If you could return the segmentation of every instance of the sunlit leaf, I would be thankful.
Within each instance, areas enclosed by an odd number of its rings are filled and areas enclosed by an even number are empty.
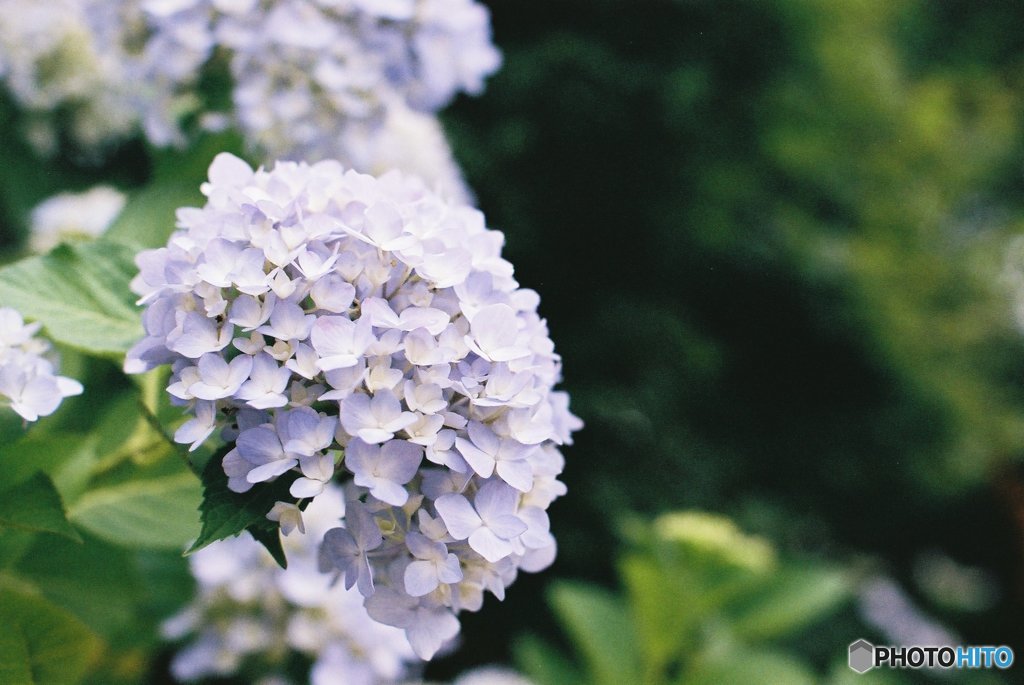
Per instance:
[[[112,243],[96,242],[60,246],[47,255],[25,259],[0,269],[0,302],[17,309],[27,318],[41,321],[50,337],[69,346],[89,353],[119,355],[127,351],[142,335],[141,318],[129,285],[137,270],[133,260],[135,252],[132,248]]]
[[[160,549],[181,549],[199,533],[198,507],[202,495],[199,481],[191,473],[180,473],[156,479],[130,481],[122,484],[90,490],[76,502],[69,513],[71,520],[101,538],[115,544],[133,547]]]

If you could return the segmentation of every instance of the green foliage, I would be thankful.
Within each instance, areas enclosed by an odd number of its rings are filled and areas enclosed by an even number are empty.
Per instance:
[[[632,520],[625,530],[632,543],[619,564],[625,591],[621,596],[591,586],[563,583],[554,586],[550,599],[553,610],[581,657],[579,680],[565,680],[574,669],[536,641],[521,642],[517,652],[519,666],[542,685],[579,682],[607,685],[626,682],[647,685],[699,685],[768,682],[778,685],[800,685],[819,681],[813,668],[780,647],[780,641],[798,634],[833,613],[850,595],[851,581],[847,573],[814,564],[781,563],[765,540],[744,534],[728,519],[698,512],[664,515],[649,525]]]
[[[150,480],[132,480],[123,484],[92,489],[79,499],[69,513],[71,520],[100,538],[116,544],[142,548],[165,549],[180,549],[190,540],[194,539],[200,528],[198,511],[201,489],[197,479],[189,472]]]
[[[202,502],[200,506],[202,529],[188,553],[197,551],[218,540],[237,535],[248,530],[268,551],[282,568],[287,568],[287,563],[281,543],[278,523],[266,519],[266,515],[277,501],[295,502],[287,490],[298,475],[289,473],[243,494],[233,492],[227,487],[228,479],[221,465],[223,452],[210,459],[202,474],[203,488]]]
[[[639,662],[633,657],[637,652],[637,642],[624,603],[618,598],[603,590],[578,584],[564,582],[551,587],[550,601],[575,646],[579,649],[585,664],[585,670],[594,676],[590,681],[596,685],[614,685],[631,681],[639,671]]]
[[[70,685],[79,681],[94,658],[99,643],[95,636],[73,616],[42,598],[23,591],[5,587],[0,590],[0,622],[5,627],[0,633],[0,681],[10,685]]]
[[[128,284],[137,271],[133,261],[135,250],[114,243],[97,242],[78,245],[62,245],[47,255],[29,258],[0,269],[0,301],[19,310],[25,318],[42,321],[48,335],[56,341],[88,353],[117,355],[126,352],[142,335],[141,320]]]
[[[0,529],[11,528],[20,530],[46,532],[58,534],[80,542],[80,536],[67,520],[62,500],[51,480],[45,473],[37,472],[26,481],[18,483],[15,487],[5,487],[0,493]]]

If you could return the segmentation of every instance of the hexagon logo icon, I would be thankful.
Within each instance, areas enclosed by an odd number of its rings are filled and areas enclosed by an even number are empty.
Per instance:
[[[849,645],[849,659],[848,663],[850,668],[859,674],[862,674],[873,668],[873,658],[874,646],[862,638]]]

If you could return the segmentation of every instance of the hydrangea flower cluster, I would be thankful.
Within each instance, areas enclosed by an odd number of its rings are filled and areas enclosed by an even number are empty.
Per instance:
[[[511,264],[501,257],[503,234],[486,228],[482,214],[469,206],[450,204],[417,179],[394,172],[378,178],[344,170],[337,162],[278,163],[272,171],[254,171],[237,158],[222,153],[211,164],[205,208],[179,210],[179,227],[167,247],[139,254],[140,273],[133,285],[147,307],[143,317],[147,336],[127,355],[126,370],[137,373],[169,362],[173,370],[168,392],[195,415],[174,436],[195,448],[219,428],[234,447],[222,460],[230,489],[242,493],[284,477],[296,502],[279,502],[269,514],[286,532],[302,526],[301,501],[319,496],[334,479],[348,483],[345,524],[326,533],[321,553],[323,569],[342,574],[346,588],[357,586],[373,619],[404,629],[416,653],[426,660],[458,632],[457,612],[480,609],[485,589],[501,598],[518,570],[539,571],[556,556],[546,508],[566,490],[557,478],[565,463],[558,449],[582,423],[568,410],[568,395],[552,390],[560,378],[560,360],[537,311],[539,295],[517,285]]]
[[[57,375],[48,342],[35,336],[41,326],[38,322],[27,324],[16,310],[6,307],[0,307],[0,406],[8,406],[27,421],[35,421],[54,412],[65,397],[82,394],[83,386],[73,379]]]
[[[317,546],[324,533],[344,516],[344,501],[339,487],[330,486],[304,511],[306,534],[294,534],[283,540],[290,562],[287,570],[279,568],[264,548],[247,534],[215,543],[190,557],[190,568],[197,582],[197,594],[191,603],[161,626],[166,639],[191,638],[172,660],[172,673],[178,680],[191,681],[206,677],[240,675],[251,669],[262,673],[267,682],[288,682],[279,671],[292,652],[302,653],[313,661],[308,681],[314,685],[374,685],[385,682],[397,682],[406,677],[416,658],[401,630],[379,624],[368,617],[359,594],[332,582],[331,577],[319,572]]]
[[[338,155],[338,140],[354,135],[367,136],[384,121],[388,104],[397,101],[420,111],[436,111],[448,103],[457,92],[480,93],[485,78],[500,66],[500,55],[490,40],[489,13],[476,0],[353,0],[347,3],[305,0],[143,0],[160,58],[145,60],[153,78],[179,83],[195,79],[196,71],[188,63],[203,65],[217,48],[227,51],[235,84],[232,96],[237,125],[262,156],[313,161]],[[173,55],[182,64],[168,74],[162,57]],[[158,120],[161,109],[153,108],[149,114]],[[162,129],[173,130],[173,122],[166,122]]]
[[[33,251],[41,253],[47,252],[61,242],[96,238],[110,226],[122,210],[127,200],[125,195],[111,186],[100,185],[79,193],[63,192],[46,199],[31,211],[29,244]]]
[[[59,121],[70,121],[70,136],[86,149],[129,135],[140,125],[151,143],[162,147],[186,142],[180,123],[186,115],[196,115],[207,129],[235,123],[255,152],[268,158],[320,159],[344,155],[344,139],[373,137],[375,130],[386,125],[388,109],[396,104],[431,113],[446,105],[458,92],[479,93],[486,77],[497,69],[502,58],[491,42],[488,10],[474,0],[352,0],[345,2],[302,0],[57,0],[40,4],[21,0],[0,0],[0,77],[19,104],[34,117],[30,137],[41,152],[52,153],[58,145]],[[233,77],[232,111],[208,111],[199,82],[212,62],[221,62]]]
[[[130,134],[136,126],[137,115],[127,89],[132,82],[130,58],[123,50],[126,24],[120,15],[121,3],[102,0],[50,0],[43,2],[28,0],[0,0],[0,79],[28,116],[26,135],[31,143],[40,153],[51,154],[58,148],[61,129],[88,150]]]

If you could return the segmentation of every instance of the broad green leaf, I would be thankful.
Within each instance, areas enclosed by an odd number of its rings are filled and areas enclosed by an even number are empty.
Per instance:
[[[267,519],[266,515],[277,501],[295,502],[295,498],[289,494],[289,487],[297,476],[291,473],[284,474],[271,483],[256,484],[248,493],[233,493],[227,486],[228,479],[222,468],[222,451],[210,459],[202,475],[204,488],[201,507],[202,531],[187,553],[193,553],[218,540],[237,535],[246,529],[264,545],[282,568],[287,566],[286,558],[280,545],[279,524]]]
[[[822,618],[850,596],[851,589],[848,575],[836,570],[810,567],[804,568],[789,567],[779,571],[754,595],[732,608],[734,631],[743,638],[750,640],[763,640],[784,636]]]
[[[22,530],[55,533],[80,542],[80,536],[67,520],[60,495],[47,475],[38,472],[26,480],[0,493],[0,527]]]
[[[629,613],[621,600],[605,590],[581,584],[560,582],[551,591],[550,600],[555,612],[572,641],[580,651],[588,667],[593,685],[617,685],[639,682],[641,670],[633,627],[629,619]]]
[[[134,264],[134,249],[121,245],[99,241],[92,243],[60,246],[47,255],[25,259],[0,269],[0,302],[18,309],[26,318],[42,321],[48,335],[57,341],[89,353],[119,355],[127,351],[142,335],[141,320],[129,285],[137,270]]]
[[[85,533],[85,544],[74,544],[58,538],[48,541],[41,536],[13,570],[17,577],[28,579],[49,600],[73,613],[110,644],[122,648],[153,637],[155,620],[145,624],[140,622],[140,608],[146,597],[142,573],[134,558],[137,552],[113,546]],[[148,635],[143,634],[148,627]]]
[[[769,683],[773,685],[814,685],[818,680],[814,674],[806,665],[791,657],[780,653],[751,651],[738,649],[718,656],[711,662],[700,663],[686,673],[679,683],[681,685],[750,685],[754,683]]]
[[[160,549],[180,549],[199,532],[197,509],[201,498],[199,482],[190,473],[181,473],[156,479],[132,481],[89,491],[76,502],[69,513],[71,520],[102,539],[121,546]]]
[[[685,595],[678,591],[678,585],[650,557],[638,555],[626,556],[620,565],[620,573],[627,588],[630,607],[636,629],[639,647],[642,653],[645,672],[653,674],[664,672],[668,664],[693,649],[694,624],[702,615],[701,609]]]
[[[28,643],[22,631],[16,627],[0,631],[0,682],[10,685],[35,685],[36,682],[32,673],[31,660]]]
[[[0,528],[0,569],[5,569],[18,563],[36,539],[37,534],[32,532],[7,528]]]
[[[99,649],[99,641],[93,633],[75,617],[41,597],[4,587],[0,592],[0,623],[4,637],[0,641],[0,680],[7,685],[72,685],[82,678]]]
[[[548,646],[535,636],[526,636],[516,641],[513,645],[514,660],[519,669],[538,685],[561,685],[584,682],[572,664],[554,649]]]

